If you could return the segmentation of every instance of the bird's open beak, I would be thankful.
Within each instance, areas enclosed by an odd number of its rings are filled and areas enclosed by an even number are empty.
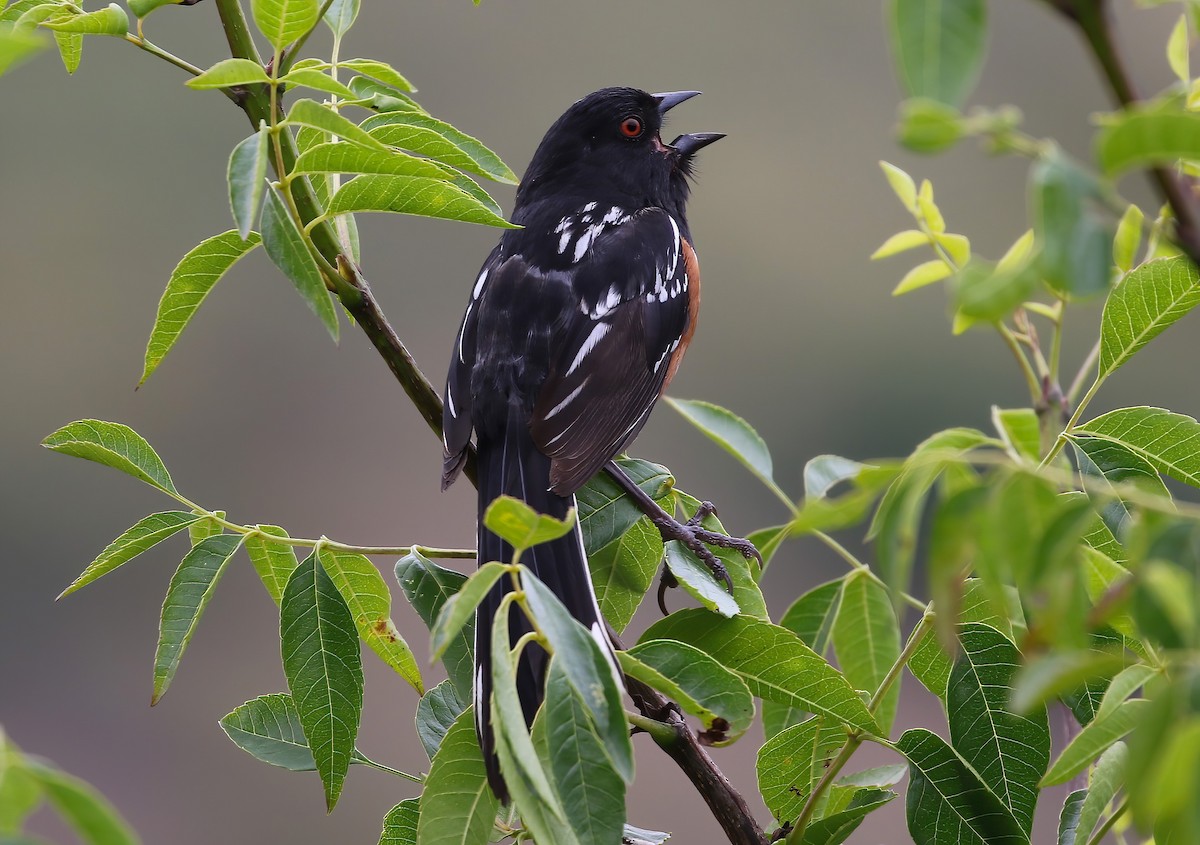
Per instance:
[[[672,108],[677,105],[702,93],[698,91],[677,91],[675,92],[665,92],[652,95],[658,102],[658,107],[660,115],[664,114]]]
[[[681,135],[668,145],[683,156],[691,156],[701,149],[725,137],[725,133],[693,133]]]
[[[679,136],[668,146],[677,152],[680,156],[689,157],[702,148],[724,137],[723,133],[694,133]],[[678,91],[659,93],[653,95],[658,102],[658,108],[661,116],[675,106],[700,94],[700,91]]]

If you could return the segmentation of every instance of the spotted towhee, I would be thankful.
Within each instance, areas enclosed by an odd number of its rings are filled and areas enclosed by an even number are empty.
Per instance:
[[[677,370],[696,327],[701,277],[685,213],[694,153],[724,136],[710,133],[681,135],[668,145],[660,139],[665,112],[699,92],[651,94],[631,88],[607,88],[579,100],[548,129],[518,189],[512,221],[524,227],[506,232],[478,274],[454,347],[445,394],[443,489],[454,481],[465,460],[473,429],[477,436],[479,506],[478,561],[511,560],[512,549],[483,526],[482,513],[502,493],[520,498],[536,510],[562,519],[575,504],[575,492],[635,438]],[[530,549],[521,558],[611,654],[612,646],[592,588],[579,525],[564,538]],[[491,698],[490,621],[510,583],[504,578],[479,607],[476,626],[475,719],[492,789],[503,800],[508,792],[499,771],[490,721]],[[546,652],[534,646],[523,651],[517,682],[526,719],[531,722],[542,699]],[[514,639],[529,628],[519,612],[509,619]]]

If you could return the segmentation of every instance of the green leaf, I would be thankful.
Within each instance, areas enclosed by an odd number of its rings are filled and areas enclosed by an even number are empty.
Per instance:
[[[1084,769],[1104,750],[1133,730],[1139,716],[1150,703],[1144,699],[1129,699],[1097,716],[1075,736],[1050,767],[1039,783],[1042,788],[1067,782]]]
[[[809,499],[826,497],[832,489],[839,484],[857,478],[866,466],[862,463],[835,455],[826,454],[814,457],[805,464],[803,475],[805,497]]]
[[[1169,37],[1167,48],[1168,61],[1172,70],[1185,86],[1191,81],[1190,77],[1188,56],[1189,42],[1187,15],[1180,15],[1178,20]]]
[[[700,719],[707,733],[704,743],[718,746],[731,743],[748,729],[754,717],[754,701],[746,684],[735,674],[698,649],[677,641],[667,640],[643,641],[626,651],[616,653],[624,674],[634,677],[665,694],[674,701],[686,712]]]
[[[110,3],[106,8],[78,15],[46,21],[41,25],[48,29],[59,32],[77,33],[91,35],[125,36],[128,31],[128,18],[124,10],[115,3]]]
[[[339,65],[376,80],[406,93],[411,93],[417,90],[408,80],[389,64],[378,60],[357,58],[339,62]]]
[[[491,668],[493,683],[493,702],[491,720],[501,770],[519,812],[534,834],[548,842],[558,842],[565,818],[554,791],[539,759],[526,723],[516,681],[518,654],[510,645],[512,600],[504,600],[491,621]],[[574,838],[569,834],[562,839]]]
[[[503,228],[518,228],[494,213],[488,205],[458,187],[438,178],[396,175],[363,175],[348,182],[332,197],[329,213],[333,215],[355,212],[390,212],[453,220]]]
[[[256,224],[266,182],[270,133],[265,121],[261,121],[259,131],[241,142],[232,151],[227,170],[227,179],[232,213],[238,228],[238,234],[243,241],[247,241]]]
[[[144,438],[123,424],[86,419],[73,422],[57,430],[42,441],[42,445],[50,450],[102,464],[120,470],[165,492],[178,494],[170,477],[161,460]]]
[[[757,582],[761,574],[755,559],[748,559],[732,548],[718,548],[711,549],[717,559],[725,568],[733,583],[733,597],[736,601],[742,614],[766,620],[768,616],[765,600]],[[700,501],[681,490],[677,490],[675,496],[685,518],[690,519],[695,515],[701,505]],[[728,535],[729,533],[714,514],[710,514],[700,523],[703,528],[716,533]]]
[[[1157,164],[1172,165],[1180,158],[1194,158],[1200,145],[1200,113],[1157,109],[1123,113],[1099,132],[1096,142],[1096,157],[1104,172],[1111,176],[1132,168]]]
[[[1114,239],[1113,254],[1113,262],[1122,273],[1129,273],[1133,267],[1136,260],[1136,253],[1141,243],[1144,214],[1136,204],[1130,204],[1120,219]]]
[[[934,259],[922,263],[910,269],[892,291],[892,296],[899,296],[925,287],[945,279],[952,274],[953,268],[940,259]]]
[[[487,845],[498,804],[488,785],[483,761],[474,726],[474,709],[469,707],[457,719],[447,732],[432,763],[419,804],[420,811],[416,842],[420,845]]]
[[[284,693],[274,693],[257,697],[237,707],[219,721],[219,725],[233,743],[260,761],[295,772],[316,771],[316,764],[304,734],[297,709],[291,695]],[[356,749],[352,754],[351,763],[363,763],[365,759]]]
[[[25,770],[36,779],[44,794],[59,814],[84,842],[94,845],[138,845],[140,839],[130,825],[106,799],[101,793],[89,784],[46,764],[28,761]]]
[[[625,533],[644,517],[643,513],[612,477],[603,472],[595,475],[576,494],[579,522],[590,563],[593,552],[608,545]],[[660,504],[668,505],[673,493],[675,480],[666,467],[647,461],[629,458],[618,458],[616,462],[621,470],[649,496]]]
[[[548,747],[554,750],[549,755],[549,768],[566,817],[580,845],[606,845],[619,841],[626,818],[625,783],[609,761],[604,744],[593,729],[588,710],[569,681],[561,659],[555,657],[547,673],[544,718]]]
[[[244,239],[237,231],[228,231],[207,239],[188,252],[173,271],[160,301],[153,329],[146,349],[143,373],[138,384],[143,384],[155,370],[172,347],[215,285],[234,264],[261,243],[260,235],[249,231]]]
[[[993,423],[1001,437],[1010,448],[1010,452],[1016,457],[1025,459],[1036,463],[1040,458],[1040,424],[1036,413],[1033,408],[1003,409],[993,406],[992,413]]]
[[[721,407],[711,403],[697,400],[682,400],[666,397],[665,401],[712,440],[732,455],[756,476],[770,485],[774,484],[772,476],[772,461],[766,443],[744,419]]]
[[[927,97],[914,97],[901,103],[898,133],[900,143],[909,149],[921,153],[936,153],[949,149],[963,137],[965,129],[963,117],[955,107]]]
[[[1142,664],[1136,664],[1126,668],[1116,675],[1108,685],[1095,717],[1106,717],[1152,678],[1159,674],[1161,670]]]
[[[295,102],[287,116],[287,124],[309,127],[333,134],[346,141],[366,148],[384,152],[388,151],[386,145],[373,137],[362,128],[340,114],[312,100],[300,99]]]
[[[0,75],[30,58],[46,46],[46,41],[38,33],[19,28],[7,21],[16,19],[7,15],[21,6],[17,5],[5,11],[0,19]]]
[[[846,734],[841,725],[823,716],[814,716],[808,720],[787,728],[768,739],[758,752],[756,763],[758,787],[764,802],[775,818],[784,821],[797,818],[807,801],[813,787],[846,741]]]
[[[890,39],[900,81],[911,96],[928,97],[953,106],[960,106],[976,83],[984,59],[987,30],[985,0],[891,0],[889,19]]]
[[[171,580],[161,612],[159,637],[154,664],[154,688],[151,704],[156,704],[167,691],[190,640],[227,564],[241,544],[241,534],[218,534],[202,540],[194,546],[184,558]]]
[[[440,683],[422,697],[418,704],[415,720],[417,735],[432,761],[446,734],[456,719],[463,713],[470,701],[469,697],[465,699],[460,696],[452,681],[448,680]]]
[[[37,810],[42,801],[42,791],[36,779],[29,771],[23,755],[4,735],[0,728],[0,841],[6,841],[4,837],[20,834],[28,817]]]
[[[878,789],[869,788],[856,791],[845,809],[825,816],[809,824],[802,834],[788,836],[787,843],[800,845],[840,845],[858,828],[865,816],[888,803],[898,795],[894,792]]]
[[[401,148],[417,154],[426,156],[461,170],[507,184],[517,184],[518,178],[498,156],[476,139],[439,120],[418,112],[388,112],[367,118],[362,125],[377,140],[387,145]]]
[[[1104,651],[1075,649],[1067,651],[1054,652],[1036,657],[1020,669],[1013,683],[1012,709],[1018,713],[1024,713],[1053,699],[1070,693],[1097,679],[1109,679],[1123,667],[1125,661],[1120,655]]]
[[[521,581],[529,608],[571,686],[591,716],[614,770],[629,784],[633,779],[633,753],[621,700],[622,685],[616,662],[607,648],[607,635],[596,626],[589,631],[573,618],[554,594],[530,570],[522,568]]]
[[[723,582],[718,582],[710,570],[693,552],[678,541],[670,541],[665,544],[666,564],[668,568],[684,589],[707,609],[726,617],[735,616],[739,611],[738,603],[727,590]]]
[[[340,39],[353,25],[360,11],[361,0],[332,0],[322,19],[332,31],[335,37]]]
[[[841,777],[836,781],[836,785],[843,786],[886,788],[896,785],[903,779],[907,772],[907,765],[902,763],[874,767]]]
[[[54,32],[54,38],[65,68],[69,74],[74,74],[80,64],[84,38],[81,33],[61,32]]]
[[[498,562],[490,562],[483,565],[468,579],[461,589],[444,603],[431,630],[431,652],[434,659],[440,658],[447,648],[461,631],[466,622],[474,616],[476,608],[497,583],[508,571],[508,565]]]
[[[287,532],[279,526],[269,525],[256,525],[255,531],[245,536],[244,543],[247,553],[256,572],[276,605],[280,604],[287,581],[298,564],[292,545],[275,541],[271,537],[288,537]]]
[[[1124,539],[1132,517],[1128,506],[1113,489],[1118,485],[1129,484],[1169,500],[1170,494],[1153,465],[1148,461],[1119,443],[1108,439],[1069,435],[1082,474],[1093,482],[1087,492],[1102,520],[1114,538]],[[1112,495],[1106,496],[1094,489],[1097,485],[1110,488]]]
[[[948,682],[947,697],[951,742],[957,752],[1010,810],[1027,835],[1031,832],[1037,796],[1036,784],[1046,770],[1050,756],[1050,732],[1044,706],[1024,716],[1014,712],[1011,705],[1013,677],[1022,660],[1014,645],[996,629],[977,623],[967,623],[960,628],[961,655],[955,662]]]
[[[585,547],[594,590],[602,614],[619,634],[629,624],[653,582],[665,553],[661,532],[646,518],[636,522],[622,534],[598,549],[589,548],[585,529]],[[580,512],[582,516],[584,506],[580,498]]]
[[[397,88],[364,76],[354,76],[348,82],[350,89],[376,112],[385,113],[398,111],[413,112],[420,114],[427,114],[426,110],[412,98]]]
[[[1200,303],[1200,273],[1189,258],[1181,256],[1150,261],[1131,271],[1109,296],[1105,304],[1101,327],[1101,343],[1098,380],[1105,379],[1148,343]]]
[[[424,692],[420,671],[411,649],[391,619],[391,595],[376,566],[365,556],[320,545],[317,552],[319,561],[341,595],[352,615],[360,638],[388,665],[420,694]]]
[[[358,640],[352,615],[333,582],[317,562],[315,555],[310,555],[295,571],[287,583],[281,605],[280,637],[285,675],[324,787],[327,810],[332,810],[338,799],[353,752],[362,710],[363,676]]]
[[[355,93],[348,87],[322,71],[311,68],[293,69],[279,81],[293,87],[299,86],[319,91],[348,100],[356,99]]]
[[[792,604],[780,620],[779,625],[794,633],[817,654],[824,657],[829,645],[840,602],[842,578],[818,586],[803,595]],[[807,710],[764,700],[763,707],[763,722],[765,737],[769,739],[783,729],[800,722]]]
[[[254,20],[259,29],[278,53],[285,47],[304,35],[317,25],[320,11],[319,0],[251,0],[251,8]]]
[[[247,59],[231,58],[219,62],[185,83],[188,87],[199,90],[221,89],[234,86],[258,84],[268,84],[270,80],[264,68],[258,63]]]
[[[877,260],[905,252],[913,249],[930,245],[932,241],[931,237],[923,231],[910,229],[892,235],[870,256],[870,260]]]
[[[273,187],[267,190],[262,217],[262,238],[265,250],[272,261],[294,285],[309,307],[325,326],[334,340],[338,339],[338,323],[336,311],[317,264],[300,230],[288,213],[283,201]]]
[[[873,693],[877,690],[900,654],[900,630],[891,599],[886,589],[864,571],[855,571],[844,579],[839,607],[833,629],[833,642],[839,665],[846,678],[854,688]],[[896,682],[873,713],[884,735],[888,734],[898,705],[900,685]]]
[[[1045,281],[1057,292],[1077,296],[1087,296],[1107,290],[1111,282],[1110,267],[1113,232],[1107,221],[1099,216],[1093,206],[1103,200],[1094,178],[1065,156],[1056,151],[1037,159],[1030,172],[1030,190],[1035,220],[1035,229],[1041,249],[1036,265]]]
[[[297,173],[338,173],[418,176],[443,181],[450,180],[457,172],[430,161],[395,151],[384,152],[346,143],[322,143],[306,149],[297,160],[293,170]]]
[[[460,573],[440,566],[417,552],[415,549],[398,561],[395,568],[396,577],[406,597],[427,627],[433,627],[445,602],[461,588],[468,578]],[[470,700],[473,683],[473,646],[475,634],[475,621],[469,618],[456,638],[445,650],[441,660],[461,699]]]
[[[194,547],[202,541],[210,537],[224,533],[224,526],[217,520],[224,520],[227,516],[227,512],[218,510],[214,512],[212,516],[203,516],[188,527],[190,543]]]
[[[1038,283],[1038,277],[1030,263],[1019,264],[1010,269],[1003,269],[982,259],[974,258],[955,277],[953,292],[953,303],[956,313],[976,321],[997,322],[1007,317],[1032,295]]]
[[[1059,845],[1076,845],[1078,831],[1079,817],[1087,792],[1086,788],[1070,793],[1065,800],[1060,816],[1057,841]]]
[[[755,696],[822,714],[857,729],[878,735],[880,730],[862,700],[844,678],[791,631],[756,618],[741,616],[725,619],[702,609],[677,611],[652,625],[640,640],[672,639],[693,645],[713,657],[717,662],[741,676]]]
[[[57,598],[62,598],[93,582],[200,519],[198,514],[179,511],[168,511],[153,514],[145,517],[109,544],[93,561]]]
[[[386,815],[383,822],[383,828],[378,845],[416,845],[419,825],[419,815],[420,799],[412,798],[397,803]]]
[[[910,782],[906,803],[908,829],[916,845],[942,845],[949,842],[958,845],[1028,845],[1030,840],[1010,811],[988,787],[978,774],[941,738],[924,728],[905,731],[895,746],[908,760]]]
[[[127,4],[131,12],[139,19],[143,19],[155,10],[163,6],[178,4],[180,0],[130,0]]]
[[[570,511],[565,519],[559,519],[536,512],[523,502],[510,496],[500,496],[489,505],[483,517],[484,525],[516,550],[522,550],[563,537],[575,526],[575,514]]]
[[[1100,756],[1090,777],[1087,795],[1080,810],[1074,842],[1082,845],[1089,842],[1092,833],[1101,815],[1123,785],[1125,780],[1125,770],[1128,759],[1128,750],[1124,742],[1116,742]]]
[[[948,461],[982,445],[990,445],[993,441],[977,429],[953,428],[936,433],[918,445],[906,463],[904,471],[897,476],[880,501],[867,535],[867,539],[876,538],[879,571],[885,582],[894,589],[904,589],[907,585],[913,562],[920,519],[928,493],[939,476],[944,470],[945,464],[932,459],[945,455]]]
[[[1076,428],[1076,433],[1103,438],[1116,442],[1147,461],[1158,471],[1193,486],[1200,486],[1200,426],[1194,418],[1154,407],[1129,407],[1108,412]]]

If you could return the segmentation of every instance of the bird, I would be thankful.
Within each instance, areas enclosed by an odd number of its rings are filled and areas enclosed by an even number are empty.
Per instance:
[[[660,134],[667,112],[700,92],[682,91],[652,94],[629,86],[599,89],[572,104],[547,130],[518,186],[511,221],[522,228],[505,231],[476,278],[454,343],[444,396],[442,490],[452,484],[465,463],[474,431],[479,510],[478,561],[512,561],[512,548],[484,526],[483,514],[497,496],[512,495],[539,512],[562,519],[576,506],[575,492],[635,439],[676,372],[695,332],[700,301],[700,272],[686,213],[696,152],[725,136],[720,133],[684,134],[665,144]],[[567,536],[525,551],[519,560],[536,574],[600,644],[619,680],[614,647],[591,584],[579,521]],[[491,622],[511,583],[504,577],[477,607],[474,686],[475,724],[491,789],[502,802],[508,799],[491,724]],[[516,680],[526,723],[530,725],[542,700],[547,654],[533,644],[522,652]],[[518,612],[508,620],[513,641],[530,628]]]

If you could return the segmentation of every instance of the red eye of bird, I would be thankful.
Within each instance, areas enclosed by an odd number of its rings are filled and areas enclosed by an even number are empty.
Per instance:
[[[631,138],[635,138],[641,135],[643,131],[643,126],[642,122],[638,117],[630,116],[624,119],[621,124],[621,131],[624,136]]]

